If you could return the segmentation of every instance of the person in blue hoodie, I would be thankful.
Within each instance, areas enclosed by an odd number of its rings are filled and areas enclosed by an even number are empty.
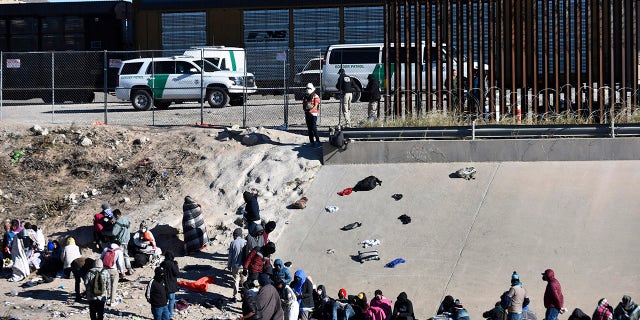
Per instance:
[[[293,280],[291,276],[290,270],[285,266],[281,259],[276,259],[274,262],[274,271],[273,269],[274,280],[281,279],[284,283],[286,285],[290,285],[291,281]]]
[[[294,274],[294,279],[291,285],[292,288],[297,297],[300,308],[300,320],[308,320],[311,312],[314,308],[313,291],[313,284],[307,277],[304,270],[297,270]]]

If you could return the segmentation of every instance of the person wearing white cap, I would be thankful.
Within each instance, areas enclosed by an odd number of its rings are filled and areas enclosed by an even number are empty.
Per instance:
[[[315,145],[318,146],[320,142],[317,130],[317,120],[319,109],[320,99],[317,93],[315,93],[315,88],[312,83],[308,83],[305,90],[305,94],[303,97],[303,107],[305,114],[305,121],[307,126],[309,139],[311,144],[314,144],[314,138],[315,140]]]

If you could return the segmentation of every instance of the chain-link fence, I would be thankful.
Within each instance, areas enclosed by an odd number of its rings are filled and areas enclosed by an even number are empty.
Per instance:
[[[339,98],[328,93],[322,83],[323,53],[319,50],[302,50],[276,49],[247,51],[239,48],[207,47],[172,51],[34,52],[24,53],[0,52],[0,120],[84,124],[97,122],[121,125],[151,125],[162,126],[198,124],[280,127],[305,127],[304,114],[301,101],[306,85],[311,82],[322,98],[318,123],[322,128],[344,124]],[[422,92],[397,91],[383,97],[379,107],[381,119],[394,121],[409,116],[413,118],[435,112],[450,115],[447,124],[464,124],[478,118],[491,122],[526,123],[548,122],[550,118],[573,117],[584,122],[633,121],[638,117],[631,103],[639,95],[630,88],[599,88],[595,85],[581,88],[565,88],[558,94],[552,89],[544,89],[538,92],[522,91],[501,93],[499,88],[473,88],[476,96],[462,90],[460,98],[452,91],[427,90]],[[368,121],[367,102],[353,101],[351,108],[351,122],[355,127]],[[118,74],[123,62],[140,59],[123,69],[122,75]],[[600,110],[606,111],[583,114],[585,110]],[[532,106],[539,106],[544,113],[537,112]],[[232,92],[230,82],[239,88]],[[226,107],[214,107],[217,103],[223,103]]]

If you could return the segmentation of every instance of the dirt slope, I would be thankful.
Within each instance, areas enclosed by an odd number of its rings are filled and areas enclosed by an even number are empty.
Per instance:
[[[181,223],[183,198],[188,194],[202,205],[209,233],[214,239],[206,251],[196,256],[181,256],[177,258],[181,268],[188,268],[180,274],[184,279],[195,280],[199,275],[214,274],[221,282],[210,287],[210,293],[197,295],[182,292],[177,295],[197,304],[231,294],[228,276],[222,271],[226,264],[226,249],[230,240],[230,232],[238,221],[237,211],[243,204],[241,193],[250,189],[258,193],[262,218],[275,221],[281,226],[285,224],[291,211],[285,207],[302,196],[320,166],[320,149],[302,145],[308,140],[305,136],[274,130],[258,129],[233,132],[220,128],[179,127],[175,128],[150,128],[102,126],[67,126],[35,128],[31,124],[4,123],[0,133],[0,218],[21,218],[44,228],[45,234],[49,239],[61,239],[72,234],[82,248],[90,246],[92,218],[104,201],[123,211],[129,218],[134,229],[143,220],[148,220],[161,248],[174,248],[179,254],[182,247]],[[18,297],[7,296],[5,305],[11,307],[0,315],[22,319],[46,319],[59,316],[82,319],[89,316],[83,314],[88,304],[67,303],[67,294],[73,293],[73,280],[58,279],[50,284],[42,284],[28,288],[17,287]],[[114,318],[150,317],[149,307],[140,293],[152,273],[150,268],[144,268],[120,287],[125,302],[110,311]],[[190,312],[199,312],[197,318],[212,316],[220,317],[221,310],[191,307],[181,316],[188,317]],[[0,279],[0,292],[8,293],[16,286]],[[92,257],[98,254],[87,247],[84,253]],[[277,239],[281,228],[277,228],[271,239]]]

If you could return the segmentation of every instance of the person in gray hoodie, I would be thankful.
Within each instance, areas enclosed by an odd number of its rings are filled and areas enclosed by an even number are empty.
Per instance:
[[[234,289],[233,293],[232,302],[238,301],[237,300],[236,296],[239,292],[239,290],[246,279],[246,278],[243,274],[243,249],[248,241],[242,238],[242,233],[243,233],[241,228],[236,228],[233,232],[234,240],[230,243],[228,251],[228,259],[227,268],[232,274],[234,281]]]
[[[111,285],[111,281],[109,272],[103,268],[103,261],[97,258],[94,262],[93,268],[88,271],[85,279],[86,295],[89,302],[89,311],[91,320],[100,320],[104,319],[104,310],[105,304],[109,296]]]
[[[113,222],[112,233],[115,240],[118,240],[121,245],[120,248],[124,256],[125,266],[127,270],[126,272],[129,276],[134,273],[129,257],[128,251],[128,247],[130,239],[131,233],[130,226],[130,222],[127,217],[123,215],[119,209],[113,210],[114,219],[110,220]]]

